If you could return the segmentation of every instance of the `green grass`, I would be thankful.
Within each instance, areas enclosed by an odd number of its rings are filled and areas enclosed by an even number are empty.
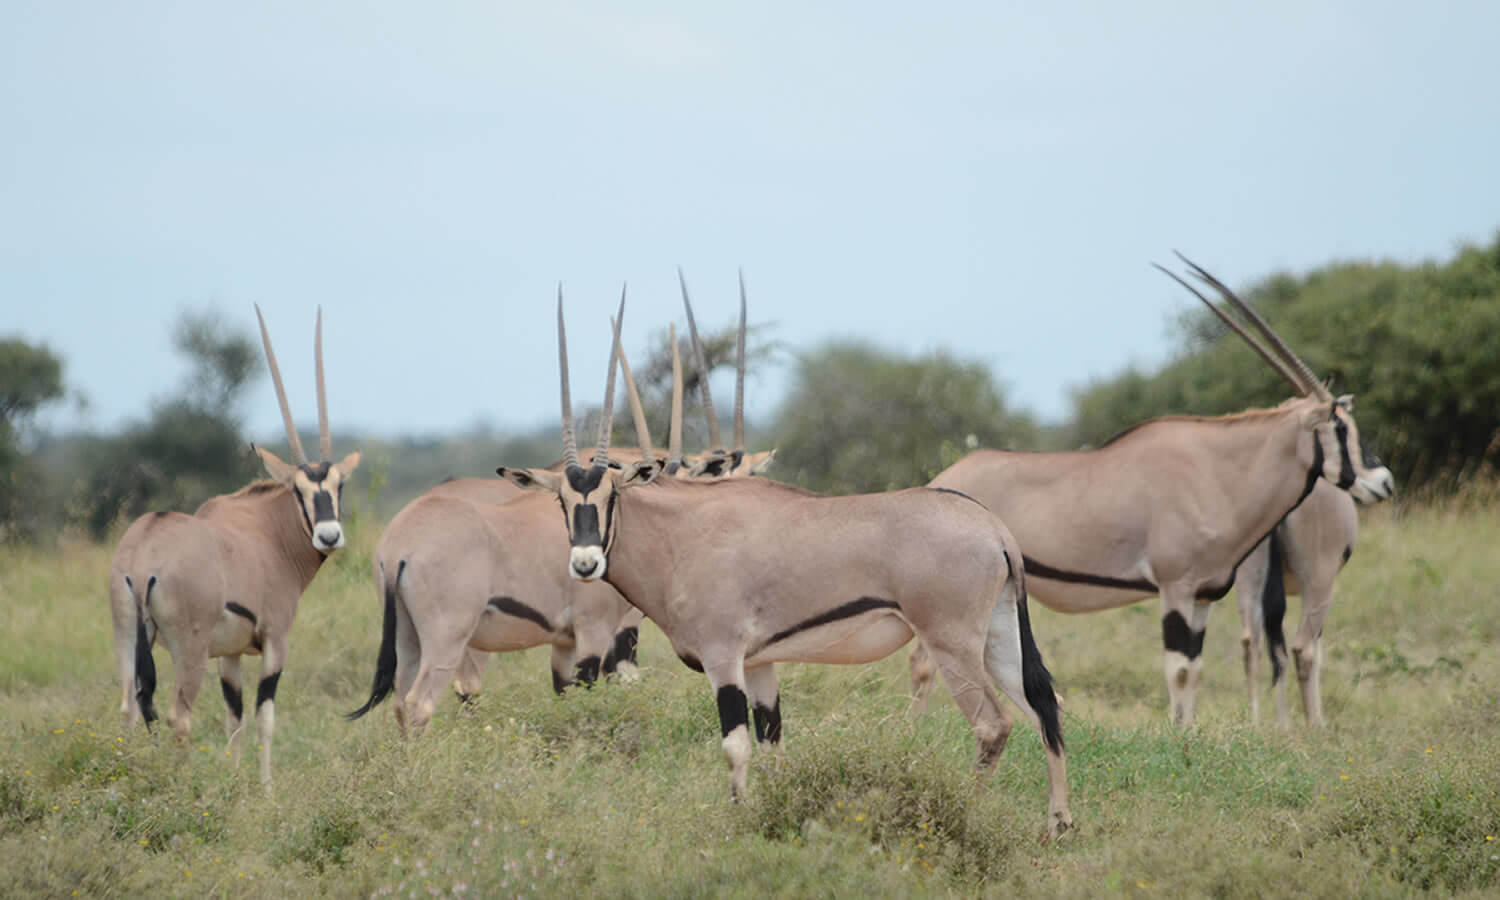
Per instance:
[[[782,667],[786,745],[753,758],[748,802],[732,806],[707,681],[683,667],[651,625],[643,637],[643,681],[552,697],[544,649],[495,658],[473,712],[447,701],[421,741],[399,741],[387,704],[355,724],[339,718],[366,695],[380,629],[366,561],[377,534],[365,527],[305,594],[278,700],[275,799],[267,800],[256,783],[253,744],[238,770],[225,758],[219,690],[205,683],[188,746],[119,726],[104,580],[111,549],[76,544],[51,553],[0,549],[0,893],[17,896],[294,896],[448,895],[801,896],[877,895],[1396,896],[1422,891],[1477,896],[1500,892],[1500,614],[1500,512],[1423,507],[1370,512],[1325,632],[1325,730],[1248,725],[1232,600],[1211,621],[1199,727],[1185,733],[1166,724],[1156,601],[1097,616],[1065,617],[1032,607],[1039,641],[1064,695],[1075,832],[1054,846],[1039,843],[1047,796],[1037,736],[1018,728],[994,775],[975,776],[972,735],[943,691],[924,720],[907,718],[905,653],[870,667]],[[161,649],[162,702],[173,676]]]

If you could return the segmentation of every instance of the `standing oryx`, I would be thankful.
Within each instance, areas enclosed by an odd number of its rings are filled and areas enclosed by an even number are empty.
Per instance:
[[[1346,493],[1320,479],[1303,503],[1289,513],[1237,568],[1236,590],[1243,628],[1241,639],[1252,723],[1259,719],[1258,676],[1260,635],[1263,626],[1272,667],[1278,725],[1290,727],[1284,675],[1288,659],[1283,626],[1287,595],[1294,592],[1302,596],[1302,620],[1293,641],[1304,714],[1310,727],[1323,725],[1320,684],[1321,634],[1333,597],[1334,580],[1350,556],[1359,531],[1355,503],[1376,503],[1385,498],[1367,490],[1358,482]],[[1365,448],[1364,466],[1394,485],[1388,470]]]
[[[1388,471],[1364,464],[1356,423],[1346,403],[1334,397],[1259,316],[1213,276],[1185,259],[1193,274],[1216,289],[1261,332],[1276,352],[1266,349],[1226,312],[1169,271],[1243,338],[1298,391],[1299,396],[1277,407],[1212,418],[1169,416],[1139,424],[1094,450],[1052,454],[975,450],[936,477],[930,486],[959,490],[979,500],[1013,527],[1026,553],[1025,565],[1034,597],[1050,608],[1070,614],[1120,607],[1160,593],[1166,678],[1173,717],[1191,723],[1202,662],[1200,656],[1210,603],[1230,591],[1237,566],[1323,478],[1345,491],[1358,485],[1375,497],[1388,497],[1393,487]],[[1300,668],[1319,653],[1315,637],[1295,650]],[[913,681],[920,681],[920,648],[913,661]]]
[[[227,707],[226,729],[234,761],[239,762],[243,713],[240,655],[262,655],[256,705],[261,780],[270,786],[275,693],[286,658],[289,632],[302,594],[329,553],[346,543],[340,520],[342,487],[361,460],[357,450],[334,464],[326,403],[321,346],[321,311],[316,329],[315,354],[321,462],[307,462],[298,437],[265,324],[256,307],[265,350],[294,461],[289,465],[264,448],[255,448],[271,478],[204,502],[192,516],[174,512],[149,513],[137,519],[122,538],[111,563],[109,588],[116,650],[123,692],[121,709],[128,725],[139,711],[148,724],[156,718],[152,702],[156,676],[151,647],[159,635],[173,658],[178,686],[168,719],[179,742],[189,736],[191,711],[209,658],[218,657],[222,690]]]
[[[1053,837],[1070,826],[1060,717],[1050,679],[1030,631],[1019,548],[1000,520],[964,496],[922,488],[886,494],[826,498],[762,479],[701,481],[660,478],[662,462],[647,458],[615,471],[598,462],[609,449],[603,442],[591,468],[580,466],[575,443],[561,299],[558,311],[564,472],[499,468],[499,475],[561,503],[571,545],[567,574],[584,582],[604,579],[660,626],[685,664],[706,673],[715,689],[733,797],[744,792],[750,750],[747,690],[759,740],[774,742],[780,738],[781,720],[774,663],[788,661],[860,664],[884,657],[917,635],[930,649],[979,742],[979,765],[992,766],[1004,746],[1012,725],[993,688],[996,682],[1039,729],[1047,758],[1050,789],[1047,833]],[[602,416],[610,419],[614,386],[613,347]]]

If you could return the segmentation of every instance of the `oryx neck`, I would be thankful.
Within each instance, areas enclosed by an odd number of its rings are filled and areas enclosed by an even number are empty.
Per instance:
[[[267,577],[286,577],[299,595],[313,580],[326,557],[312,546],[310,533],[301,504],[292,490],[277,482],[266,480],[252,483],[234,494],[212,498],[199,507],[194,516],[220,526],[230,541],[259,545],[285,564]]]

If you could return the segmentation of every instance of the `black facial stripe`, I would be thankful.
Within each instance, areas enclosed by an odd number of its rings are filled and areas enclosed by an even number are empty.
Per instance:
[[[775,634],[762,645],[762,649],[806,630],[877,609],[899,609],[899,605],[892,601],[870,597],[863,597],[807,619]]]
[[[1338,442],[1341,456],[1341,466],[1338,487],[1346,490],[1354,484],[1356,479],[1348,446],[1349,436],[1349,430],[1346,422],[1341,418],[1335,417],[1334,433]]]
[[[498,612],[533,622],[546,631],[552,633],[553,629],[546,617],[538,610],[512,597],[503,596],[489,598],[487,605]]]
[[[574,465],[566,468],[564,473],[571,487],[581,495],[586,497],[589,493],[598,488],[604,477],[608,472],[607,466],[601,465],[595,465],[588,469]]]
[[[1024,557],[1024,569],[1028,577],[1034,576],[1067,583],[1074,583],[1129,590],[1138,590],[1148,593],[1158,593],[1158,587],[1146,579],[1126,579],[1060,570],[1041,563],[1029,557]]]
[[[602,545],[605,549],[607,557],[613,534],[613,517],[618,493],[611,492],[610,496],[607,502],[606,509],[605,526]]]
[[[736,471],[743,461],[746,453],[742,450],[735,450],[730,453],[731,462],[729,468],[730,473]]]
[[[316,463],[306,463],[299,467],[302,472],[315,484],[321,483],[327,476],[331,467],[331,463],[325,461],[321,461]]]
[[[294,484],[292,490],[297,502],[298,507],[304,519],[309,536],[313,533],[313,521],[309,518],[306,505],[301,490]]]
[[[601,668],[601,658],[596,655],[591,655],[577,662],[575,668],[576,680],[586,686],[590,686],[598,680]]]
[[[313,496],[314,520],[316,524],[328,521],[337,521],[338,517],[335,512],[331,494],[326,490],[319,489]]]
[[[591,503],[579,503],[574,509],[573,532],[571,536],[571,543],[572,547],[591,546],[603,546],[599,525],[598,507]]]

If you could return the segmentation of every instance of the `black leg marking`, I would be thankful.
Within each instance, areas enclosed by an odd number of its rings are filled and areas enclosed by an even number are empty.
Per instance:
[[[274,700],[281,672],[281,670],[261,679],[258,686],[256,703],[257,709],[266,702]]]
[[[727,737],[736,727],[749,725],[748,701],[745,692],[739,687],[730,683],[719,688],[717,694],[717,703],[721,724],[722,735]]]
[[[552,678],[552,684],[555,694],[560,695],[564,693],[564,689],[571,683],[554,669],[551,670]]]
[[[1270,537],[1268,572],[1262,594],[1263,626],[1267,641],[1267,649],[1272,667],[1273,685],[1278,684],[1283,675],[1285,661],[1287,657],[1283,623],[1287,607],[1283,569],[1283,553],[1279,534],[1274,530]]]
[[[614,673],[620,663],[628,662],[634,665],[637,661],[638,629],[633,626],[621,630],[615,636],[614,645],[606,656],[602,671],[606,674]]]
[[[243,718],[243,706],[241,689],[226,679],[221,678],[221,688],[226,705],[235,720]]]
[[[1205,631],[1192,632],[1185,618],[1178,612],[1173,609],[1164,616],[1162,622],[1164,648],[1168,651],[1180,653],[1190,659],[1195,659],[1201,654]]]
[[[594,682],[598,680],[601,667],[601,659],[597,656],[589,656],[580,661],[575,665],[576,679],[580,683],[591,687]]]
[[[753,713],[757,742],[777,744],[781,741],[782,731],[781,715],[778,695],[772,707],[768,708],[759,704],[755,705]]]

